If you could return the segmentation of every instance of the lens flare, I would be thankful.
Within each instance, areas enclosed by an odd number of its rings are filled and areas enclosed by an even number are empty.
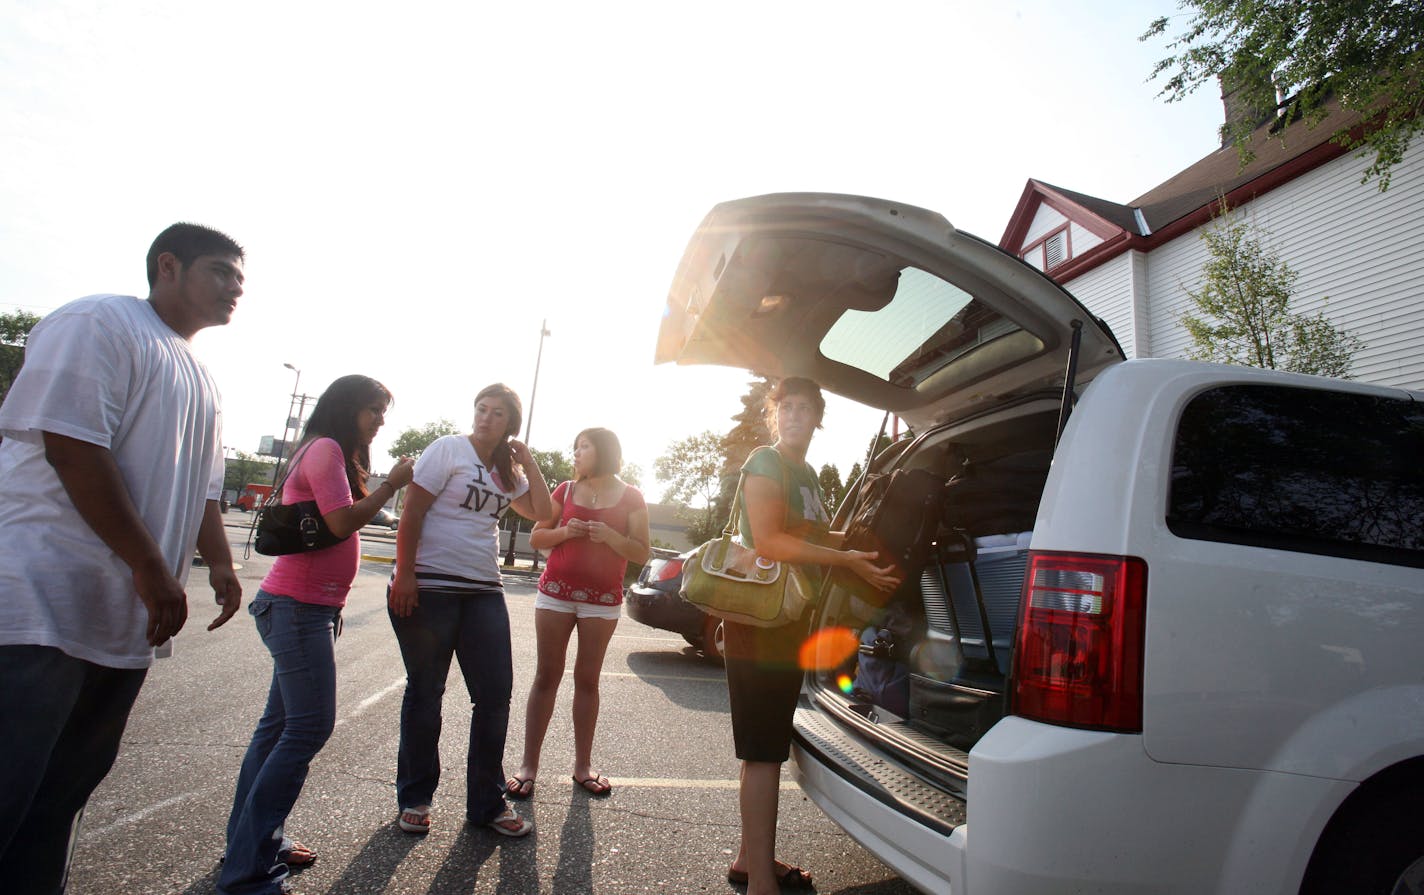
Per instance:
[[[853,680],[848,674],[842,674],[837,677],[836,684],[838,688],[843,694],[850,695],[853,691]]]
[[[833,627],[815,631],[801,646],[799,656],[800,667],[804,670],[813,671],[828,671],[837,668],[857,652],[859,643],[857,637],[850,629],[842,627]]]

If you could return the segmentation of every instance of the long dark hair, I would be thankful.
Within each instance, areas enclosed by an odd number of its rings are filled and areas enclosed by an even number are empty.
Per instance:
[[[591,476],[597,476],[611,474],[615,475],[620,472],[622,463],[621,445],[615,433],[606,428],[594,427],[582,431],[575,437],[574,446],[576,450],[579,439],[587,438],[595,449],[596,461]]]
[[[362,442],[357,426],[359,412],[373,404],[390,404],[392,400],[391,392],[379,381],[361,374],[353,374],[338,378],[321,395],[303,431],[299,448],[321,437],[329,437],[337,442],[346,461],[346,471],[353,499],[359,500],[367,495],[365,484],[369,476],[370,459],[369,446]]]
[[[477,394],[474,400],[475,406],[483,399],[494,397],[502,400],[506,406],[507,418],[507,426],[504,438],[499,441],[494,450],[492,460],[501,480],[501,485],[508,490],[514,490],[516,480],[513,469],[512,452],[506,441],[517,434],[522,423],[522,402],[516,393],[509,387],[499,382],[486,387]]]

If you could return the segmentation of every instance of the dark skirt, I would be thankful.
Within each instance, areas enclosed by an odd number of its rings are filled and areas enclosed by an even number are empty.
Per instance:
[[[725,660],[736,758],[745,761],[782,763],[789,759],[793,717],[805,674],[799,663],[800,648],[809,634],[809,617],[775,628],[760,628],[724,621]]]

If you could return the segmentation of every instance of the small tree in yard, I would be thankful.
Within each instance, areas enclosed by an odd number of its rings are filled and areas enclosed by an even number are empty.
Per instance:
[[[1191,356],[1195,359],[1344,378],[1348,378],[1353,355],[1363,344],[1357,337],[1333,325],[1323,314],[1305,315],[1290,312],[1290,301],[1297,275],[1243,220],[1230,221],[1223,217],[1201,233],[1208,250],[1201,287],[1188,293],[1192,308],[1178,318],[1192,338]]]

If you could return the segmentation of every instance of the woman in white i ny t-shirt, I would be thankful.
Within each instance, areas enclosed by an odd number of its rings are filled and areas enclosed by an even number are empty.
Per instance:
[[[507,836],[523,836],[533,829],[533,821],[520,817],[504,799],[503,757],[512,685],[510,629],[498,563],[500,518],[510,506],[530,520],[546,519],[552,511],[548,488],[526,445],[514,439],[522,418],[522,403],[509,387],[498,384],[483,389],[476,397],[473,433],[439,438],[418,459],[397,538],[397,558],[388,598],[390,615],[408,675],[402,707],[397,780],[399,824],[405,832],[428,833],[432,803],[440,775],[439,740],[441,705],[452,656],[458,658],[472,703],[465,818]]]

